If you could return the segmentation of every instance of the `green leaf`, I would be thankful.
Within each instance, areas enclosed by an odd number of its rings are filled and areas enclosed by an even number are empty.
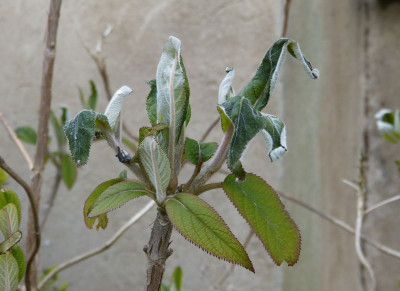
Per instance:
[[[160,61],[158,65],[156,78],[157,94],[157,122],[159,123],[168,125],[168,129],[164,129],[168,134],[165,143],[168,147],[168,156],[172,165],[175,165],[175,146],[178,142],[182,133],[187,114],[190,93],[188,81],[180,52],[181,48],[181,42],[177,37],[170,36],[161,56]]]
[[[18,138],[23,141],[30,144],[35,145],[37,141],[37,134],[35,130],[32,127],[28,126],[23,126],[15,129],[15,132]]]
[[[163,202],[166,196],[166,190],[169,184],[171,177],[171,168],[170,163],[167,156],[158,144],[154,137],[150,136],[146,137],[139,147],[139,153],[141,162],[146,172],[156,191],[156,196],[159,203]]]
[[[59,145],[63,145],[65,142],[65,137],[63,129],[63,127],[60,123],[53,111],[51,109],[50,114],[50,121],[52,125],[56,135],[57,141]]]
[[[83,110],[76,115],[73,119],[66,122],[64,127],[64,131],[69,143],[69,148],[71,153],[72,159],[77,166],[86,164],[89,156],[90,149],[95,133],[96,126],[96,122],[108,125],[107,117],[91,110]]]
[[[173,291],[181,291],[182,287],[182,277],[183,275],[182,268],[178,266],[178,267],[175,268],[171,279],[170,290]]]
[[[141,142],[148,136],[156,135],[158,132],[166,128],[167,126],[164,124],[156,124],[151,127],[144,127],[140,128],[139,133],[139,143],[143,143]]]
[[[0,209],[0,229],[4,236],[4,237],[8,237],[19,229],[20,219],[18,216],[18,211],[16,205],[12,203],[10,203]]]
[[[148,82],[148,83],[151,89],[147,97],[146,105],[147,109],[147,113],[151,124],[153,126],[157,124],[157,90],[156,81],[155,79]]]
[[[123,179],[118,178],[110,180],[109,180],[99,184],[89,196],[86,201],[84,205],[84,211],[83,209],[85,223],[88,228],[92,229],[94,224],[98,219],[98,223],[96,227],[97,229],[101,227],[101,228],[105,229],[107,225],[108,221],[107,214],[104,214],[97,217],[93,217],[93,218],[88,217],[88,214],[93,205],[96,201],[99,196],[106,190],[113,185],[122,181],[123,181]]]
[[[170,290],[169,286],[163,283],[162,284],[160,291],[170,291]]]
[[[127,179],[127,170],[125,169],[123,170],[122,170],[118,176],[118,178]]]
[[[388,141],[392,143],[396,143],[400,142],[400,110],[381,109],[380,111],[375,114],[375,118],[377,119],[377,125],[378,129],[382,134],[383,137]]]
[[[18,265],[17,261],[16,260],[10,252],[8,252],[0,256],[0,290],[5,291],[14,291],[17,289],[19,272]]]
[[[25,275],[26,267],[26,263],[24,254],[20,246],[16,245],[14,245],[11,250],[12,256],[16,259],[18,266],[19,273],[18,274],[18,282],[20,282],[24,276]]]
[[[122,104],[125,97],[131,93],[132,93],[132,89],[127,86],[123,86],[115,92],[106,109],[104,113],[113,132],[117,131],[119,124],[120,115],[122,108]]]
[[[186,113],[185,125],[186,127],[189,123],[191,118],[192,111],[191,113],[191,107],[190,103],[188,103],[187,114]]]
[[[21,231],[18,230],[8,236],[4,241],[0,243],[0,254],[2,254],[8,251],[20,241],[22,237],[22,235]]]
[[[312,68],[311,63],[303,56],[298,43],[290,39],[282,38],[275,42],[265,55],[255,74],[251,80],[238,95],[247,97],[256,110],[261,111],[267,104],[276,84],[277,78],[285,59],[286,50],[294,57],[302,63],[306,71],[313,79],[317,79],[319,74],[318,70]]]
[[[77,176],[77,170],[73,161],[71,157],[67,154],[66,154],[62,157],[61,164],[62,178],[67,188],[70,189],[72,188],[76,180]]]
[[[228,117],[234,128],[234,132],[230,144],[228,155],[228,167],[240,180],[244,180],[245,176],[245,172],[242,166],[241,161],[242,156],[250,141],[255,137],[258,132],[262,131],[265,139],[270,150],[269,154],[271,161],[274,161],[283,155],[287,151],[286,146],[286,131],[284,125],[277,117],[257,111],[253,108],[248,99],[244,97],[237,96],[227,100],[227,101],[218,107],[221,112]]]
[[[276,264],[279,265],[285,261],[291,266],[295,264],[299,258],[301,243],[301,239],[300,234],[296,225],[290,217],[275,191],[263,180],[255,175],[251,174],[247,174],[245,182],[237,183],[233,174],[227,176],[223,183],[223,187],[226,194],[257,235]]]
[[[251,271],[254,272],[253,266],[245,250],[229,229],[223,220],[215,210],[201,199],[193,195],[185,193],[180,193],[167,200],[166,206],[166,210],[169,218],[177,230],[188,240],[207,252],[217,257],[242,266]]]
[[[0,187],[5,183],[9,176],[1,167],[0,170]]]
[[[18,197],[15,193],[14,191],[6,189],[1,189],[0,192],[0,209],[4,208],[5,206],[9,204],[13,204],[16,207],[18,219],[18,225],[20,225],[21,221],[21,207],[20,202]]]
[[[99,194],[98,192],[94,192],[90,195],[96,195],[97,197],[93,202],[88,212],[88,217],[91,218],[99,216],[109,212],[121,206],[130,200],[146,195],[148,195],[148,191],[145,188],[139,181],[133,180],[128,180],[122,179],[121,181],[114,184],[104,189],[104,191]]]
[[[193,139],[187,138],[186,137],[185,144],[185,153],[188,160],[195,165],[197,165],[200,160],[201,163],[205,162],[210,159],[215,152],[217,148],[217,143],[213,142],[207,143],[200,143]]]
[[[88,109],[96,110],[97,104],[98,95],[96,86],[93,80],[91,80],[89,81],[91,89],[91,94],[88,99],[87,106],[88,104]]]

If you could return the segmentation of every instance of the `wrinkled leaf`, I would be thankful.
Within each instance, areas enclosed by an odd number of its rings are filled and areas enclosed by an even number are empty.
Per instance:
[[[0,209],[0,229],[6,239],[8,237],[19,229],[20,219],[18,216],[18,211],[16,205],[12,203],[10,203]]]
[[[114,184],[105,189],[99,196],[97,192],[91,193],[97,197],[93,202],[88,212],[88,217],[91,218],[96,217],[109,212],[121,206],[130,200],[149,194],[145,188],[139,181],[122,179],[121,181]],[[91,199],[90,195],[88,199]]]
[[[16,259],[18,266],[19,273],[18,274],[18,282],[20,282],[24,276],[25,275],[26,267],[26,263],[24,254],[21,248],[17,245],[16,245],[12,247],[11,252],[14,258]]]
[[[294,57],[302,63],[306,71],[313,79],[317,79],[319,75],[318,69],[313,69],[310,62],[304,57],[297,42],[286,38],[282,38],[275,42],[265,55],[255,74],[251,80],[238,95],[247,97],[256,110],[261,111],[266,106],[275,87],[280,70],[285,60],[286,50]]]
[[[301,242],[300,234],[296,225],[290,217],[275,191],[263,180],[255,175],[251,174],[247,174],[245,182],[237,183],[233,174],[227,176],[223,183],[223,187],[226,194],[257,235],[276,264],[279,265],[285,261],[291,266],[295,264],[299,258]]]
[[[4,241],[0,243],[0,254],[2,254],[14,247],[21,239],[22,238],[22,234],[21,231],[18,230],[6,237]]]
[[[180,193],[167,200],[166,206],[166,210],[169,218],[177,230],[188,240],[207,252],[217,257],[242,266],[251,271],[254,272],[253,266],[245,250],[229,229],[223,220],[215,210],[201,199],[193,195],[185,193]]]
[[[272,115],[261,113],[264,119],[264,126],[261,132],[263,135],[269,149],[269,156],[272,162],[283,156],[287,150],[286,139],[286,130],[285,126],[282,121],[278,118]]]
[[[15,193],[14,191],[6,189],[1,189],[0,192],[0,209],[4,208],[5,206],[9,204],[13,204],[16,207],[18,220],[18,225],[20,225],[21,219],[21,207],[20,202],[18,197]]]
[[[1,167],[0,170],[0,187],[5,183],[9,176]]]
[[[179,39],[172,36],[171,35],[164,49],[159,63],[157,69],[156,81],[157,99],[157,123],[168,125],[163,134],[162,146],[164,150],[168,151],[168,157],[172,166],[174,167],[173,173],[175,174],[175,159],[180,160],[181,157],[176,157],[175,145],[179,142],[187,115],[190,92],[186,73],[180,52],[181,48],[181,43]]]
[[[147,109],[147,113],[150,121],[150,124],[154,126],[155,125],[157,124],[157,90],[156,81],[155,79],[148,82],[148,83],[151,89],[147,97],[146,105]]]
[[[132,93],[132,89],[127,86],[123,86],[115,92],[106,109],[104,113],[113,132],[117,131],[119,123],[119,120],[122,108],[122,104],[125,97],[131,93]]]
[[[19,281],[18,280],[19,273],[18,264],[16,260],[11,253],[12,252],[7,252],[7,253],[0,255],[0,290],[5,291],[15,291],[17,287]]]
[[[156,191],[156,196],[159,203],[163,202],[166,196],[166,190],[169,184],[171,176],[171,167],[167,156],[158,144],[154,137],[150,136],[146,137],[139,147],[139,151],[140,159],[145,170]]]
[[[23,126],[15,129],[15,132],[18,138],[23,141],[30,144],[35,145],[37,141],[37,134],[35,130],[32,127],[28,126]]]
[[[72,188],[76,180],[77,176],[77,170],[74,163],[69,155],[68,156],[67,154],[62,157],[61,164],[62,177],[65,184],[68,189]]]
[[[69,147],[71,154],[72,159],[77,166],[86,164],[89,156],[90,149],[95,133],[96,126],[96,122],[107,125],[108,124],[106,116],[98,113],[91,110],[83,110],[76,115],[73,119],[66,122],[64,127],[64,131],[69,143]]]
[[[215,152],[217,148],[217,143],[213,142],[207,143],[200,143],[193,139],[187,138],[186,137],[185,144],[185,153],[186,157],[192,164],[197,165],[200,160],[201,163],[205,162],[210,159]]]

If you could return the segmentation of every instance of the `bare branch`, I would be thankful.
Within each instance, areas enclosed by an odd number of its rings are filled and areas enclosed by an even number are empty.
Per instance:
[[[107,250],[118,241],[127,230],[138,221],[156,204],[153,200],[147,204],[128,221],[124,225],[106,242],[102,245],[98,247],[87,252],[77,256],[65,262],[60,264],[49,273],[42,279],[38,285],[39,289],[43,287],[52,277],[62,271],[83,261],[103,252]]]
[[[61,183],[62,178],[61,167],[57,165],[56,175],[54,178],[53,186],[48,199],[46,202],[46,208],[44,209],[42,218],[40,226],[41,231],[43,231],[45,225],[48,217],[54,204],[55,199],[59,190],[59,187]]]
[[[33,225],[35,232],[35,247],[31,252],[28,258],[27,263],[27,274],[29,274],[28,271],[32,264],[35,258],[40,246],[41,238],[39,222],[38,211],[35,200],[34,194],[32,190],[26,182],[11,168],[10,168],[2,157],[0,157],[0,167],[12,177],[19,185],[23,187],[27,195],[32,209]],[[27,290],[30,290],[30,285],[29,279],[26,285]]]
[[[290,15],[290,12],[291,0],[286,0],[284,13],[283,26],[281,34],[281,37],[286,37],[288,26],[289,19]]]
[[[49,127],[49,122],[52,94],[52,86],[56,47],[56,40],[62,0],[51,0],[49,10],[46,34],[46,41],[44,51],[44,56],[42,73],[41,92],[38,129],[38,139],[32,172],[31,187],[35,204],[31,204],[31,210],[28,221],[28,226],[26,247],[28,252],[32,252],[35,256],[38,251],[39,246],[35,238],[39,229],[32,225],[32,217],[31,213],[38,212],[42,182],[42,172],[44,169],[44,163],[47,150]],[[36,288],[38,271],[37,264],[32,264],[36,258],[34,257],[28,261],[25,282],[27,291],[30,291],[32,287]]]
[[[384,206],[393,202],[400,200],[400,194],[399,194],[392,197],[382,201],[370,207],[366,210],[365,209],[364,215],[366,215],[370,213],[371,211],[375,210],[380,207]]]
[[[10,136],[13,142],[14,142],[26,161],[30,170],[34,169],[33,168],[33,163],[31,158],[29,154],[24,146],[20,140],[16,135],[14,131],[8,123],[6,119],[3,115],[1,111],[0,112],[0,120],[3,125]]]

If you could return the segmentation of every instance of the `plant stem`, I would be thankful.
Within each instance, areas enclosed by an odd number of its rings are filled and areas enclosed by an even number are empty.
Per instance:
[[[45,225],[48,217],[54,204],[55,199],[59,190],[59,187],[61,183],[62,177],[61,166],[57,166],[56,175],[54,179],[53,186],[49,197],[46,203],[46,208],[44,209],[42,218],[40,226],[41,231],[43,231]]]
[[[215,182],[217,183],[212,183],[204,185],[196,189],[197,190],[192,193],[195,195],[200,195],[205,192],[216,189],[218,189],[222,188],[222,183],[220,182]]]
[[[149,243],[144,247],[144,251],[147,256],[147,279],[145,289],[145,291],[159,291],[161,287],[162,280],[165,269],[165,262],[172,253],[172,249],[169,248],[170,243],[170,239],[172,231],[172,225],[164,209],[158,208],[157,216],[154,222]]]
[[[31,209],[28,219],[26,247],[28,253],[37,253],[39,247],[37,237],[37,230],[35,226],[34,212],[39,212],[40,195],[42,183],[42,173],[44,169],[44,162],[47,149],[49,126],[49,122],[52,94],[52,86],[56,47],[56,40],[62,0],[51,0],[50,5],[46,33],[46,40],[44,52],[44,56],[42,74],[40,107],[38,129],[38,140],[32,173],[31,185],[34,201],[31,205]],[[30,261],[25,276],[26,290],[30,291],[32,287],[36,289],[38,272],[36,263],[32,264]],[[37,207],[34,211],[32,207]]]

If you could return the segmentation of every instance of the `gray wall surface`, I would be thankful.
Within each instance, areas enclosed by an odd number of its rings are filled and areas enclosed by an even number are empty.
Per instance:
[[[288,36],[299,41],[305,54],[322,73],[319,81],[310,80],[296,60],[288,59],[267,112],[280,116],[287,126],[289,151],[283,159],[271,164],[262,137],[257,137],[246,154],[244,165],[249,172],[256,172],[277,188],[349,223],[354,226],[356,204],[354,191],[343,183],[342,179],[358,179],[359,154],[365,147],[368,153],[368,201],[370,205],[399,192],[400,181],[393,160],[400,157],[400,147],[383,142],[374,124],[373,116],[381,107],[399,108],[400,77],[400,4],[396,2],[385,8],[373,1],[354,0],[350,1],[292,0]],[[79,38],[93,48],[108,23],[115,26],[105,43],[104,50],[113,91],[123,85],[129,85],[135,92],[125,100],[124,120],[135,131],[149,123],[144,109],[148,88],[146,81],[153,79],[163,46],[170,34],[182,39],[182,51],[191,89],[192,119],[187,131],[190,137],[199,138],[217,114],[216,108],[219,83],[224,76],[226,66],[234,66],[236,73],[234,84],[237,92],[254,73],[265,52],[280,35],[283,18],[284,1],[268,0],[222,1],[177,1],[69,0],[62,3],[54,78],[52,109],[57,110],[61,104],[67,105],[74,116],[81,108],[76,86],[88,89],[88,80],[93,79],[98,86],[100,95],[99,109],[104,110],[107,104],[100,77],[94,63],[85,50]],[[172,239],[173,256],[167,261],[166,279],[177,265],[182,266],[184,273],[184,290],[325,290],[361,290],[359,267],[354,249],[354,237],[294,204],[284,201],[302,233],[302,251],[299,263],[293,267],[276,267],[258,240],[253,237],[248,248],[256,270],[256,275],[238,267],[222,286],[215,288],[219,279],[230,267],[227,263],[208,256],[174,232]],[[13,127],[37,124],[44,35],[49,0],[2,0],[0,4],[0,77],[0,109]],[[103,243],[146,202],[144,198],[131,202],[109,215],[109,227],[103,231],[88,230],[83,223],[82,209],[85,199],[98,183],[114,177],[123,169],[105,143],[96,143],[93,147],[88,165],[79,169],[78,180],[71,192],[62,186],[44,232],[40,260],[40,268],[47,268]],[[147,242],[155,215],[154,209],[129,230],[119,242],[108,251],[61,273],[59,278],[68,282],[71,290],[143,290],[146,260],[142,248]],[[392,204],[369,215],[364,230],[366,235],[394,248],[400,249],[399,204]],[[400,261],[381,253],[370,247],[365,249],[378,278],[378,290],[396,290],[400,275]],[[220,212],[242,243],[248,233],[248,226],[220,191],[211,191],[203,197]],[[5,130],[0,126],[0,154],[28,181],[30,174],[14,144],[8,139]],[[42,205],[46,202],[55,172],[50,164],[45,171]],[[26,222],[27,202],[21,188],[11,181],[7,187],[17,190],[24,205],[23,226]],[[220,142],[223,132],[216,127],[207,140]],[[182,174],[182,181],[190,176],[192,170],[189,166]],[[35,148],[27,146],[32,156]],[[223,174],[214,179],[223,179]]]

